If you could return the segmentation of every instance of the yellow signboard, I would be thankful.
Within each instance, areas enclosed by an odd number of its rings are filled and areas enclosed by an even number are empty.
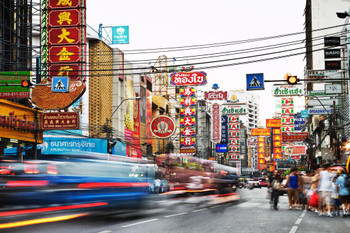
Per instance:
[[[43,133],[41,129],[40,121],[42,116],[42,112],[34,109],[29,108],[13,102],[5,100],[0,100],[0,138],[16,139],[20,141],[27,142],[32,142],[43,143]]]

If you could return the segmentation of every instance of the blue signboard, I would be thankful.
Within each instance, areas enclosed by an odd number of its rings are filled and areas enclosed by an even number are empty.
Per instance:
[[[53,77],[52,80],[52,92],[61,92],[66,93],[64,92],[69,92],[69,77]]]
[[[264,90],[264,78],[263,73],[258,73],[254,74],[246,74],[246,77],[247,91],[252,90]]]
[[[228,116],[226,115],[222,115],[221,120],[221,142],[219,143],[224,144],[228,144]]]
[[[129,44],[129,26],[115,26],[113,27],[112,28],[112,44]]]
[[[126,143],[121,142],[119,141],[115,141],[116,143],[112,148],[112,154],[120,155],[122,156],[126,156]]]
[[[306,118],[308,118],[309,117],[308,110],[301,110],[301,117]]]
[[[294,129],[295,131],[299,131],[303,129],[302,128],[306,123],[306,119],[302,117],[300,113],[296,114],[294,114]]]
[[[66,154],[70,152],[90,152],[107,153],[107,140],[103,139],[83,138],[78,138],[56,137],[44,137],[44,141],[43,144],[40,144],[39,147],[41,150],[41,154]]]
[[[227,144],[217,144],[216,147],[216,152],[219,153],[226,153],[228,150]]]

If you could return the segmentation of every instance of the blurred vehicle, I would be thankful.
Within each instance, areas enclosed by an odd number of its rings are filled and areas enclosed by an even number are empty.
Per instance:
[[[258,178],[259,180],[259,185],[262,187],[267,187],[267,182],[266,178]]]
[[[141,208],[149,196],[150,190],[150,184],[154,179],[154,165],[139,162],[109,161],[85,159],[77,161],[39,161],[13,162],[2,162],[0,168],[0,205],[5,207],[18,206],[40,206],[65,205],[88,204],[97,208],[116,210],[136,209]]]
[[[248,180],[247,183],[247,187],[251,189],[256,188],[260,188],[261,190],[260,182],[259,184],[259,179],[257,178],[252,178]]]

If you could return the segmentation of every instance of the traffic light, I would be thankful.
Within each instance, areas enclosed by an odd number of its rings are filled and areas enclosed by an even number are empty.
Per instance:
[[[293,85],[298,83],[299,79],[298,80],[297,76],[287,76],[287,80],[288,84]]]
[[[23,80],[20,82],[21,86],[22,87],[29,88],[34,85],[29,81],[31,80]]]

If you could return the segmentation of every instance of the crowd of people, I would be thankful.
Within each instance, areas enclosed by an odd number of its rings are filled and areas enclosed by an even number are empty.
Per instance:
[[[270,178],[269,176],[268,190],[271,195],[270,204],[273,209],[278,210],[278,205],[279,197],[284,190],[286,190],[288,197],[289,209],[306,209],[314,212],[321,216],[333,217],[336,216],[350,216],[350,192],[347,181],[348,175],[344,169],[341,169],[336,171],[332,170],[331,164],[324,164],[323,166],[315,171],[309,170],[300,172],[296,167],[291,169],[288,175],[285,176],[276,170]]]

